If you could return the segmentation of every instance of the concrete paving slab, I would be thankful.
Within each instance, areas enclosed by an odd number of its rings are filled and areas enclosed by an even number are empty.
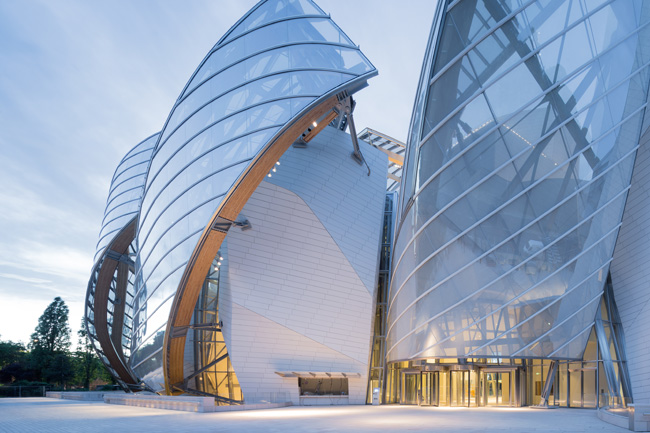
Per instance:
[[[379,432],[461,432],[465,433],[488,432],[522,432],[547,433],[574,432],[621,433],[629,431],[600,421],[595,410],[573,409],[537,410],[524,408],[445,408],[398,406],[296,407],[239,412],[193,413],[125,406],[110,405],[98,402],[76,401],[41,398],[0,398],[0,433],[62,432],[69,433],[120,433],[173,432],[177,433],[218,432],[320,432],[374,433]]]

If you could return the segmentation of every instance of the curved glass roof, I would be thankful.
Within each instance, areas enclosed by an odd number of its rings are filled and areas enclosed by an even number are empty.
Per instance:
[[[650,5],[641,1],[616,0],[587,2],[573,1],[554,2],[493,0],[459,1],[441,4],[421,80],[409,139],[402,194],[401,223],[395,245],[393,277],[389,300],[387,354],[389,360],[466,356],[581,358],[605,282],[629,185],[646,102],[650,57],[642,45],[650,33]]]
[[[109,244],[111,240],[139,211],[147,170],[154,147],[160,133],[156,133],[134,146],[124,157],[118,165],[112,179],[101,228],[95,254],[94,261],[97,261],[102,250]]]
[[[377,73],[374,67],[333,21],[314,2],[306,0],[271,0],[260,2],[227,33],[208,54],[189,81],[172,110],[158,140],[147,176],[137,235],[138,248],[134,326],[133,357],[140,365],[134,368],[141,377],[157,377],[147,360],[159,352],[162,342],[160,335],[168,319],[174,296],[186,266],[201,234],[235,183],[257,157],[295,121],[325,99],[345,90],[352,93],[365,85],[366,80]]]

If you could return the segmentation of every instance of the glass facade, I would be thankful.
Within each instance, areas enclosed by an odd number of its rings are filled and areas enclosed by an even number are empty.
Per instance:
[[[127,223],[136,223],[129,274],[128,305],[128,338],[124,340],[127,368],[150,389],[157,392],[187,391],[215,395],[233,403],[244,400],[227,357],[220,364],[215,361],[227,350],[220,334],[201,328],[209,303],[218,303],[218,291],[208,281],[197,301],[206,303],[190,325],[182,327],[186,341],[181,359],[183,380],[167,383],[170,376],[163,371],[163,346],[176,335],[167,334],[168,322],[173,323],[185,292],[179,289],[193,268],[188,265],[193,253],[203,245],[201,236],[210,230],[214,218],[243,181],[253,169],[278,140],[297,139],[303,130],[295,133],[295,137],[283,137],[293,125],[328,102],[349,96],[366,85],[366,80],[377,74],[374,67],[328,15],[311,0],[269,0],[260,2],[226,33],[202,61],[177,100],[160,134],[153,136],[130,153],[115,174],[98,246],[98,254]],[[169,357],[172,371],[179,371],[178,357]],[[223,380],[231,384],[228,393],[221,388]]]
[[[372,403],[373,393],[378,389],[380,394],[383,389],[386,374],[385,365],[386,312],[389,285],[390,281],[390,263],[395,221],[395,209],[397,205],[397,192],[387,192],[385,201],[382,236],[382,242],[380,247],[379,268],[375,306],[375,315],[373,325],[373,335],[366,403]],[[391,182],[389,178],[389,188]]]
[[[445,358],[530,358],[581,359],[600,303],[629,186],[647,98],[649,54],[641,41],[648,39],[649,4],[641,1],[565,1],[459,0],[439,4],[417,95],[409,138],[388,308],[387,358],[389,362]]]
[[[140,207],[147,167],[159,134],[154,134],[131,149],[119,164],[112,179],[95,255],[95,261],[87,291],[85,305],[85,317],[88,335],[101,360],[124,389],[134,386],[137,380],[127,366],[130,354],[133,327],[134,263],[137,249],[135,243],[135,222]]]
[[[425,360],[398,362],[389,365],[385,401],[391,403],[431,406],[472,407],[487,406],[507,406],[511,407],[547,405],[557,407],[595,408],[610,407],[623,407],[632,400],[626,389],[625,360],[622,348],[616,340],[616,307],[608,294],[601,301],[597,310],[597,319],[608,324],[603,346],[598,335],[598,322],[589,329],[589,337],[580,360],[554,360],[543,358],[520,359],[512,358],[430,358]],[[612,375],[608,371],[608,362],[612,368]]]
[[[225,259],[221,254],[225,254],[225,247],[218,254],[213,262],[212,267],[204,282],[200,296],[195,308],[192,320],[192,331],[188,339],[194,363],[192,367],[193,371],[189,378],[188,391],[195,394],[215,396],[216,403],[228,405],[244,403],[244,398],[236,374],[232,366],[222,331],[222,322],[219,315],[219,302],[220,272]]]
[[[389,156],[388,191],[386,198],[366,402],[381,389],[381,402],[462,407],[544,405],[571,407],[624,406],[632,400],[622,328],[613,297],[609,270],[628,193],[648,97],[650,54],[643,42],[650,37],[650,4],[641,0],[452,0],[438,2],[420,79],[407,145],[368,128],[358,136]],[[220,272],[227,259],[226,233],[231,224],[250,229],[249,221],[234,221],[239,211],[220,214],[239,188],[253,191],[268,171],[254,173],[257,164],[271,153],[278,164],[279,147],[318,133],[325,125],[351,115],[338,109],[378,71],[340,29],[312,0],[262,0],[223,36],[200,64],[177,99],[161,132],[144,140],[127,154],[113,175],[86,299],[86,321],[89,335],[103,362],[124,388],[214,396],[218,404],[243,404],[246,400],[226,347],[219,308]],[[300,377],[300,395],[349,395],[348,379]],[[216,232],[211,251],[200,279],[193,274],[209,235]],[[183,323],[177,321],[183,297],[192,301]],[[312,128],[294,132],[307,118],[318,111]],[[199,297],[186,295],[191,285]]]
[[[99,237],[94,258],[96,262],[103,250],[116,235],[121,230],[137,215],[140,208],[147,169],[155,144],[159,137],[158,132],[138,144],[126,154],[116,169],[112,179]]]

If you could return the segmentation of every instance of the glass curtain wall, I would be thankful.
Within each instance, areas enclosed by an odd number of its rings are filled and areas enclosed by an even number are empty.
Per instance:
[[[375,303],[375,312],[373,338],[372,343],[367,396],[367,403],[372,404],[373,390],[379,389],[381,394],[381,390],[384,389],[385,371],[385,347],[386,325],[386,310],[389,284],[390,280],[390,269],[391,247],[393,240],[393,232],[395,219],[394,214],[397,198],[397,192],[390,192],[386,194],[383,223],[382,241],[379,260],[379,266],[377,296]]]
[[[609,277],[606,292],[600,301],[594,323],[589,329],[589,337],[581,358],[553,360],[540,358],[524,359],[490,358],[444,358],[392,363],[388,366],[387,388],[385,402],[390,403],[444,406],[533,406],[543,404],[544,390],[550,377],[553,382],[546,399],[548,406],[586,408],[623,407],[632,402],[624,348],[617,308],[612,294],[611,281]],[[605,330],[599,331],[599,325]]]
[[[588,1],[584,0],[462,0],[445,3],[437,14],[415,106],[408,147],[388,307],[387,359],[392,362],[440,357],[531,358],[581,359],[607,277],[630,180],[646,104],[649,54],[640,42],[649,38],[650,3],[637,0]]]
[[[162,391],[164,383],[160,353],[165,329],[177,291],[188,262],[202,233],[232,187],[261,154],[292,122],[337,89],[353,92],[368,78],[376,74],[375,68],[330,17],[311,0],[269,0],[260,2],[229,30],[208,54],[190,79],[172,110],[157,142],[148,171],[138,224],[138,256],[136,262],[136,290],[134,311],[133,368],[155,390]]]
[[[213,262],[211,270],[204,282],[200,296],[194,311],[192,322],[192,335],[188,342],[192,347],[192,351],[186,351],[193,354],[193,369],[188,376],[189,380],[188,391],[197,394],[215,396],[216,404],[241,404],[244,400],[240,386],[230,360],[222,332],[222,323],[219,317],[219,279],[221,267],[224,259],[220,252]]]
[[[85,319],[89,337],[100,358],[112,375],[124,389],[135,388],[133,383],[126,384],[115,370],[115,366],[111,366],[105,351],[108,350],[126,366],[129,361],[133,331],[134,284],[135,270],[134,262],[137,252],[137,246],[131,230],[126,228],[133,224],[140,208],[147,167],[149,163],[158,134],[154,134],[133,147],[124,157],[116,169],[111,182],[98,242],[96,247],[95,262],[86,294]],[[106,310],[99,313],[106,313],[105,325],[106,329],[97,329],[95,319],[98,288],[97,282],[106,258],[119,261],[106,288],[101,286],[98,291],[108,298],[99,301],[106,304]],[[115,242],[123,243],[123,238],[130,243],[123,253],[118,253],[112,250]],[[103,349],[97,332],[109,336],[105,340]],[[134,375],[128,371],[129,377]]]

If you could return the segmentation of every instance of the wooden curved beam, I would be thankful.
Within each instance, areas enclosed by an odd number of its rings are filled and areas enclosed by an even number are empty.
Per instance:
[[[137,218],[134,217],[118,234],[105,249],[102,255],[104,257],[96,280],[93,301],[94,321],[93,321],[97,339],[111,367],[125,384],[138,384],[137,380],[132,376],[127,367],[121,349],[121,340],[126,289],[128,282],[128,265],[120,261],[118,257],[128,253],[129,246],[135,237]],[[124,292],[121,297],[122,303],[114,311],[114,319],[111,334],[108,329],[108,301],[112,282],[116,269],[118,273],[118,292],[121,286]]]
[[[247,168],[235,182],[205,228],[192,254],[182,277],[172,305],[166,330],[163,348],[163,366],[166,394],[178,394],[184,378],[183,371],[183,364],[187,330],[205,278],[215,257],[219,250],[229,228],[253,193],[275,164],[302,133],[314,122],[334,109],[338,102],[337,96],[331,96],[294,121],[278,138],[268,144],[264,150]]]

